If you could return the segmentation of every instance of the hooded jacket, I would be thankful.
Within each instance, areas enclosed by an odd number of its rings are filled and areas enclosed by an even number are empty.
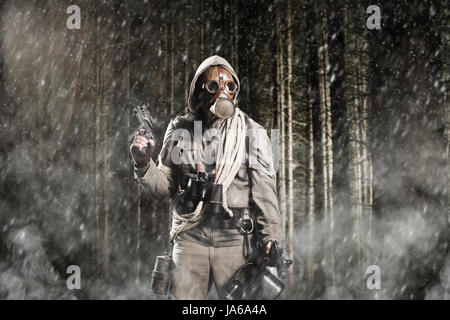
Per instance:
[[[239,79],[231,66],[225,59],[218,56],[211,56],[200,64],[191,83],[188,102],[189,114],[177,117],[170,122],[164,136],[163,145],[156,164],[152,159],[145,168],[134,168],[135,178],[143,188],[144,192],[157,199],[169,197],[171,201],[171,208],[175,205],[175,195],[178,190],[185,189],[189,178],[194,177],[196,173],[195,156],[205,148],[211,141],[207,139],[200,144],[194,142],[194,121],[202,121],[202,135],[209,127],[193,103],[193,96],[198,78],[208,67],[221,65],[232,74],[239,86],[235,96],[236,105],[240,86]],[[265,129],[245,114],[246,122],[249,133],[246,139],[246,157],[233,181],[227,190],[227,203],[229,208],[251,208],[256,221],[256,232],[263,243],[272,240],[282,244],[284,240],[281,225],[281,217],[278,204],[276,189],[276,176],[273,165],[272,153],[270,140]],[[206,163],[200,163],[206,172],[212,168]],[[178,159],[184,159],[189,161],[175,161]]]
[[[197,69],[193,79],[191,82],[188,100],[188,107],[190,112],[195,114],[198,112],[193,104],[193,97],[197,81],[201,74],[205,71],[212,66],[218,66],[216,65],[222,66],[229,71],[237,82],[237,89],[235,94],[234,103],[236,104],[240,88],[240,83],[236,73],[232,67],[228,62],[228,61],[219,56],[215,55],[204,60]]]

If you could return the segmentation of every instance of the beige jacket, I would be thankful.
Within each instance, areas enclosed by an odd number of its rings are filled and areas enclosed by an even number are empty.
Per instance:
[[[189,178],[195,176],[196,172],[195,160],[189,161],[208,147],[211,141],[207,139],[203,139],[202,143],[194,143],[194,122],[201,121],[202,134],[209,129],[206,122],[196,112],[192,103],[192,97],[197,79],[208,67],[215,65],[222,65],[233,75],[239,84],[239,80],[233,69],[225,59],[217,56],[212,56],[204,61],[198,68],[190,87],[189,106],[190,114],[183,116],[179,116],[170,122],[166,131],[161,152],[158,157],[157,165],[152,159],[146,167],[139,169],[135,168],[135,177],[142,187],[144,191],[154,198],[158,199],[169,198],[173,204],[175,192],[186,187]],[[265,129],[250,118],[245,114],[249,134],[246,140],[246,157],[233,181],[227,190],[227,203],[229,208],[237,208],[250,207],[256,219],[256,229],[263,243],[273,239],[283,244],[284,239],[281,226],[281,218],[278,204],[276,186],[276,176],[273,165],[272,152],[270,140]],[[209,172],[214,169],[214,164],[210,165],[207,161],[200,164],[203,171]]]

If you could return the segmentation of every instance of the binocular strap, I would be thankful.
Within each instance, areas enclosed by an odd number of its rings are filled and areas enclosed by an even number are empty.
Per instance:
[[[249,241],[248,232],[245,232],[244,235],[244,251],[245,261],[248,262],[251,255],[251,250]]]

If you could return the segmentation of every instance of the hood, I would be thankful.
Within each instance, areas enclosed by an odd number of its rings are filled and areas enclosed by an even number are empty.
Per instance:
[[[204,60],[197,69],[194,77],[191,83],[190,88],[188,102],[188,107],[190,112],[195,113],[194,107],[192,101],[193,96],[195,89],[196,83],[200,75],[211,66],[215,66],[219,65],[225,68],[229,72],[230,72],[237,82],[238,88],[235,95],[234,102],[236,105],[238,95],[240,88],[240,83],[236,73],[232,67],[227,60],[219,56],[215,55]]]

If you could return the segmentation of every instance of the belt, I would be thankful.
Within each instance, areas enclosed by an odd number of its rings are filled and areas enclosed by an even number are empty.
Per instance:
[[[214,228],[217,227],[223,229],[236,229],[240,231],[244,238],[244,252],[245,260],[249,261],[252,251],[250,243],[249,234],[253,233],[255,229],[255,225],[254,218],[252,217],[250,208],[246,207],[242,208],[229,208],[233,213],[233,217],[228,216],[223,209],[223,216],[213,215],[209,216],[203,223],[205,223]]]

